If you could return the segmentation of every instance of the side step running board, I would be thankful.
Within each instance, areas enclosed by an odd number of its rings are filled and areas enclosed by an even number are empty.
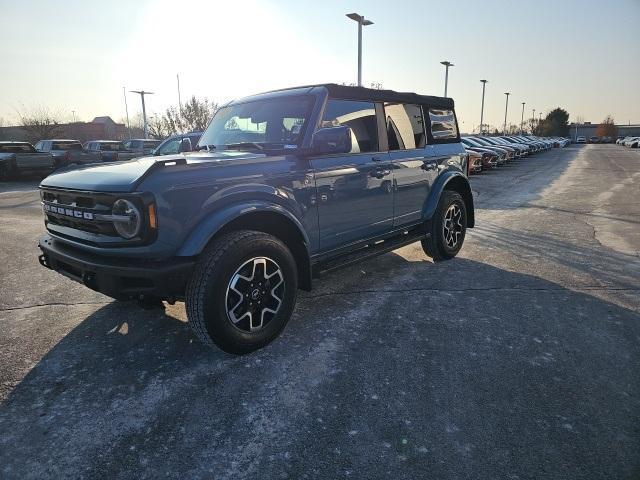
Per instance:
[[[414,230],[401,235],[371,244],[352,252],[341,255],[325,262],[319,263],[313,266],[313,276],[317,278],[331,271],[357,263],[397,249],[429,237],[431,235],[419,230]]]

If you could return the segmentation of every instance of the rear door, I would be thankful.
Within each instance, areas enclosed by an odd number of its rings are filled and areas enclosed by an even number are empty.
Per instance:
[[[315,171],[319,225],[319,242],[322,251],[327,251],[388,232],[393,227],[393,179],[389,155],[381,141],[386,145],[386,138],[380,138],[382,131],[382,106],[373,102],[332,99],[328,99],[320,127],[347,126],[352,129],[352,150],[349,154],[329,155],[311,158],[311,164]]]
[[[416,104],[390,103],[385,103],[384,107],[389,153],[394,175],[395,192],[394,199],[394,226],[398,227],[418,223],[422,220],[422,209],[428,196],[432,184],[437,174],[437,163],[427,150],[427,138],[424,118],[421,106]]]

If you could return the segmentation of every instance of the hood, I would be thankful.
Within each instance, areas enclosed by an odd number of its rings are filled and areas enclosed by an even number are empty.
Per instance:
[[[109,192],[129,192],[134,191],[139,182],[157,168],[175,165],[216,164],[232,160],[246,159],[248,160],[264,158],[266,154],[258,154],[242,151],[229,150],[217,152],[194,152],[184,155],[172,155],[152,157],[143,157],[128,161],[91,164],[77,167],[63,168],[51,174],[42,181],[40,186],[47,188],[59,188],[90,191]]]

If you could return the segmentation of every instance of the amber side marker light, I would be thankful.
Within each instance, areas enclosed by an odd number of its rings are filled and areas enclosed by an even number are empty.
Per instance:
[[[150,228],[155,230],[157,227],[156,207],[154,203],[151,203],[148,207],[148,212],[149,224]]]

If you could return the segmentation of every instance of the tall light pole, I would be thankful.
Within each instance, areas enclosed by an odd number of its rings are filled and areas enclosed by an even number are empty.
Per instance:
[[[531,132],[533,135],[533,131],[535,123],[535,109],[533,109],[532,117],[532,121],[531,126],[532,132]]]
[[[346,15],[347,17],[357,22],[358,24],[358,80],[357,85],[362,87],[362,27],[365,26],[371,25],[374,23],[363,16],[356,13],[351,13]]]
[[[128,134],[130,140],[131,138],[131,131],[129,119],[128,109],[126,95],[126,89],[123,85],[123,93],[125,108],[127,124]]]
[[[507,124],[507,120],[508,102],[510,92],[505,92],[506,97],[505,114],[504,122],[503,135],[506,135]]]
[[[523,135],[523,124],[524,114],[525,106],[525,102],[522,102],[522,108],[521,125],[521,131],[520,135]]]
[[[179,74],[176,74],[177,80],[177,88],[179,107],[179,108],[180,113],[182,109],[181,98],[180,83]]]
[[[486,84],[488,80],[483,79],[479,81],[483,84],[482,95],[481,111],[480,128],[480,135],[483,135],[483,114],[484,108],[485,90]]]
[[[441,64],[445,66],[446,70],[445,71],[445,82],[444,95],[445,99],[447,97],[448,77],[448,73],[449,67],[451,67],[455,65],[448,61],[442,61]]]
[[[136,93],[140,95],[141,97],[142,108],[143,118],[143,124],[144,138],[148,138],[148,125],[147,121],[146,112],[145,101],[144,96],[153,94],[153,92],[149,92],[142,90],[140,91],[131,91],[131,93]]]

